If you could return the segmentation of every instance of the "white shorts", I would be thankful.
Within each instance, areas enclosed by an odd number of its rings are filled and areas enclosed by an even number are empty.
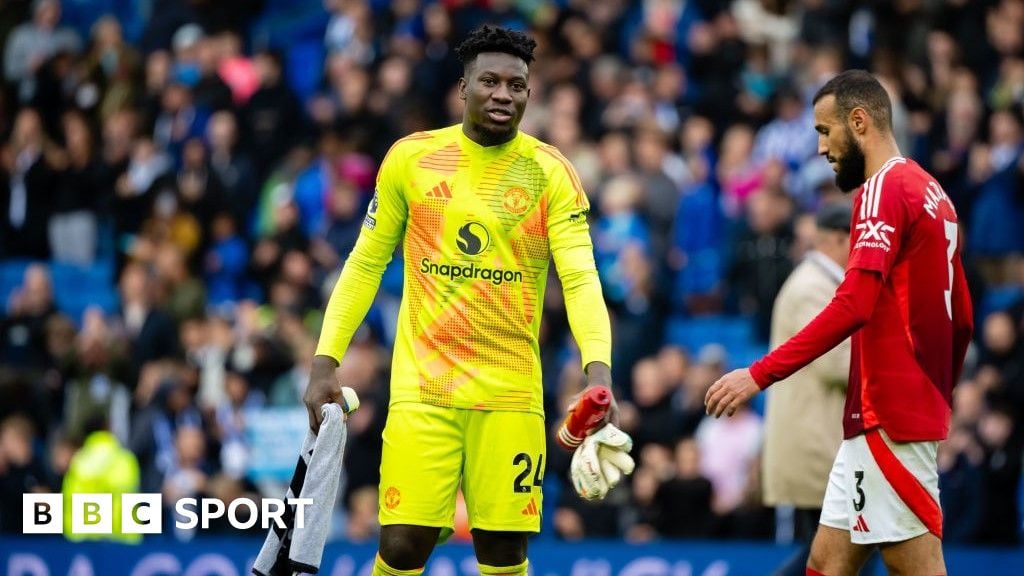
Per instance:
[[[939,503],[938,477],[936,461],[937,441],[895,443],[878,427],[867,432],[843,441],[834,462],[824,499],[820,523],[826,526],[849,531],[853,544],[872,544],[904,541],[928,532],[942,538],[942,515]]]

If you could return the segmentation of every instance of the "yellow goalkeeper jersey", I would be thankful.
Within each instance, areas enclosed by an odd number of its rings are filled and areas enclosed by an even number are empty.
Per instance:
[[[400,240],[403,244],[405,271],[392,368],[391,403],[414,401],[452,408],[543,412],[541,367],[538,341],[549,261],[553,257],[563,288],[571,328],[580,349],[583,365],[596,360],[610,365],[610,327],[594,263],[587,219],[590,206],[572,166],[555,148],[521,132],[504,145],[484,147],[469,139],[459,124],[434,131],[415,133],[395,143],[383,161],[360,237],[350,255],[328,304],[317,353],[340,359],[371,304],[385,268]]]

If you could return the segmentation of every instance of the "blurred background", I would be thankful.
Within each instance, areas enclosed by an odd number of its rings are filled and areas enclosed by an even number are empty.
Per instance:
[[[625,429],[634,437],[638,470],[602,504],[583,504],[567,484],[568,457],[552,447],[546,473],[542,541],[612,538],[632,542],[688,538],[787,541],[772,509],[761,506],[760,483],[763,399],[729,420],[704,419],[703,393],[719,375],[766,353],[772,305],[780,286],[810,246],[816,209],[842,199],[827,163],[817,153],[809,98],[834,73],[853,66],[872,70],[891,94],[899,148],[938,178],[961,216],[966,267],[976,310],[976,336],[956,395],[953,429],[939,456],[947,542],[951,544],[1016,545],[1020,540],[1024,415],[1024,0],[722,0],[235,0],[6,0],[0,4],[3,87],[0,100],[0,530],[20,534],[22,492],[60,492],[73,459],[89,433],[105,427],[139,462],[139,492],[163,492],[168,505],[185,496],[282,496],[307,424],[301,398],[327,297],[358,234],[380,160],[395,138],[461,121],[456,46],[470,30],[486,22],[527,31],[539,42],[523,130],[557,146],[574,163],[592,203],[591,232],[614,331],[613,371]],[[390,350],[403,280],[399,252],[341,369],[342,380],[361,394],[363,406],[350,422],[344,482],[331,539],[374,542],[381,435],[387,408]],[[547,413],[552,429],[584,381],[555,276],[551,275],[541,336]],[[232,532],[226,524],[206,532],[165,531],[163,538],[189,541]]]

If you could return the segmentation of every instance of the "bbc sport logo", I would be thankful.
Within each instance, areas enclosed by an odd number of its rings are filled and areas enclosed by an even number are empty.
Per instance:
[[[293,528],[304,527],[305,508],[314,502],[311,498],[264,498],[259,503],[247,498],[239,498],[226,505],[221,500],[213,498],[181,498],[174,504],[176,514],[175,527],[180,530],[208,529],[211,520],[225,517],[232,527],[241,530],[252,528],[258,521],[264,530],[269,529],[272,521],[277,528],[286,528],[284,517],[290,506],[293,517]],[[69,533],[77,535],[112,534],[114,524],[114,495],[107,493],[77,493],[71,495],[71,523]],[[120,532],[126,534],[160,534],[163,529],[163,503],[161,493],[127,493],[120,495]],[[64,494],[23,494],[23,534],[61,534],[65,533],[64,518]]]

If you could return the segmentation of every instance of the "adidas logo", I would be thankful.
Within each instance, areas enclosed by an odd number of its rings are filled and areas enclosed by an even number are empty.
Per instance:
[[[852,530],[855,532],[862,532],[866,533],[870,531],[862,515],[858,515],[857,521],[855,525]]]
[[[521,511],[522,515],[533,516],[538,516],[539,512],[535,501],[532,497],[527,506]]]
[[[449,199],[452,198],[452,194],[446,182],[442,181],[439,185],[437,185],[430,190],[426,193],[426,197],[431,198],[445,198]]]

